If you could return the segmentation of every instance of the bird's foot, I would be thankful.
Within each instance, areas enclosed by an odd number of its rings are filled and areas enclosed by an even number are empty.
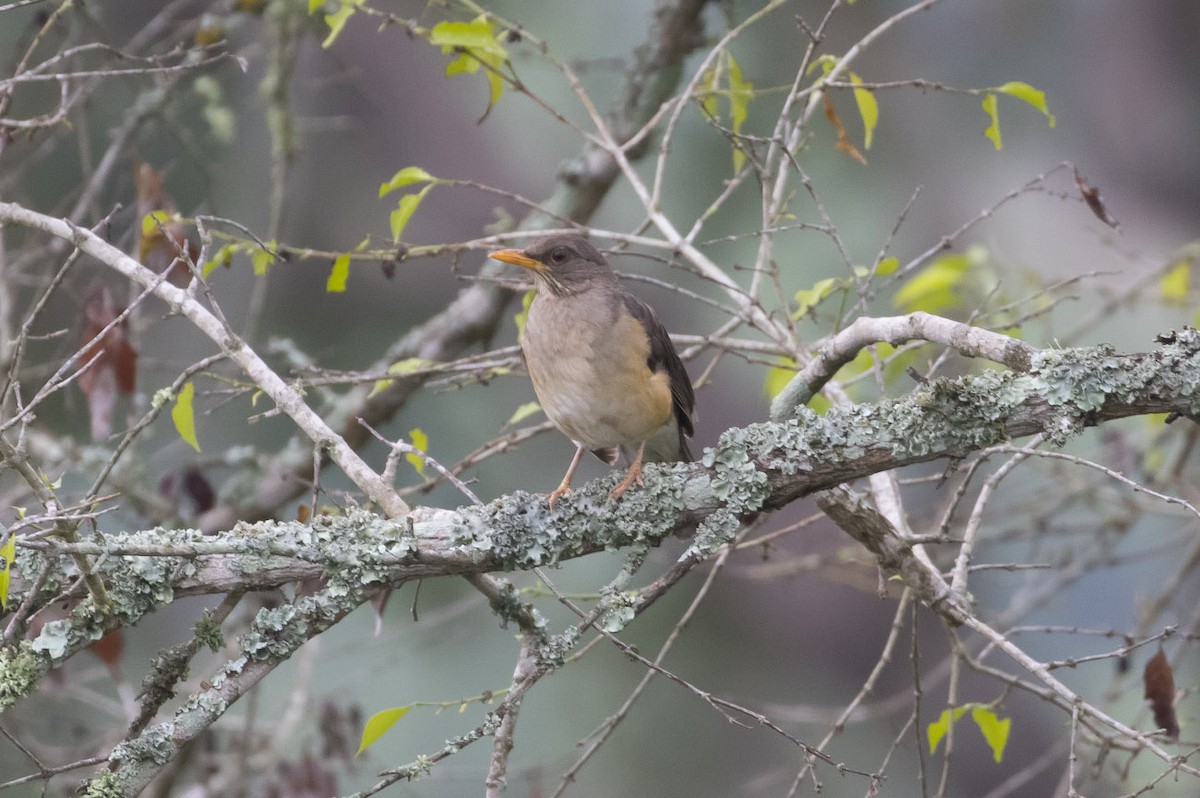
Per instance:
[[[635,483],[640,486],[644,485],[642,474],[641,462],[639,460],[630,466],[628,473],[624,479],[610,492],[609,499],[614,500],[618,499]]]
[[[570,483],[564,480],[554,491],[544,495],[548,501],[549,508],[553,513],[556,501],[562,496],[571,492]]]

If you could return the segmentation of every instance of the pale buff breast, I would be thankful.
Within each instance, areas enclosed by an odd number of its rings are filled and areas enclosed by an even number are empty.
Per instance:
[[[650,437],[671,419],[671,394],[667,374],[651,372],[647,363],[649,348],[642,325],[627,314],[614,312],[620,305],[611,294],[599,297],[593,294],[556,297],[545,303],[540,293],[531,306],[521,343],[537,397],[550,421],[573,441],[591,449],[618,446],[635,446]]]

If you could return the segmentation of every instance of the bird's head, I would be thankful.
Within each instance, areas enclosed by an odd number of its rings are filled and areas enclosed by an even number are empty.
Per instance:
[[[597,281],[614,281],[615,276],[603,255],[585,239],[577,235],[563,234],[538,239],[524,250],[506,249],[490,253],[490,258],[526,268],[532,271],[539,284],[543,285],[556,295],[568,295],[584,290]]]

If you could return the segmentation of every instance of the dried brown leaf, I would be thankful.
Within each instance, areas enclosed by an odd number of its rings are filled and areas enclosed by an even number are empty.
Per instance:
[[[1114,229],[1119,229],[1119,222],[1109,212],[1104,203],[1098,188],[1092,187],[1076,166],[1074,172],[1074,179],[1081,196],[1089,208],[1097,218]]]
[[[1172,668],[1161,646],[1158,653],[1147,662],[1143,674],[1145,697],[1150,703],[1155,723],[1158,728],[1165,730],[1167,736],[1173,740],[1178,739],[1180,731],[1175,711],[1175,699],[1176,691]]]
[[[837,113],[830,97],[826,92],[823,96],[824,109],[826,116],[835,129],[837,136],[836,149],[849,155],[863,165],[867,165],[867,161],[855,147],[851,141]]]
[[[93,364],[79,376],[79,386],[87,398],[93,439],[100,440],[112,433],[112,415],[118,393],[131,394],[136,388],[137,354],[130,342],[124,320],[103,332],[124,310],[117,307],[109,289],[98,285],[90,293],[84,308],[86,324],[83,332],[80,362]]]

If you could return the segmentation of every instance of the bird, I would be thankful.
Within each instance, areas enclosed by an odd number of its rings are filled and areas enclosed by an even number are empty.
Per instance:
[[[531,270],[537,293],[529,308],[520,343],[525,363],[539,402],[551,423],[577,446],[560,486],[547,495],[552,512],[557,499],[571,491],[571,481],[586,449],[611,466],[622,452],[630,463],[627,475],[609,494],[611,500],[619,499],[633,484],[643,485],[642,462],[692,461],[687,439],[694,434],[694,393],[692,383],[668,333],[652,308],[621,284],[605,257],[586,238],[571,234],[558,234],[534,240],[525,250],[503,249],[489,253],[490,258]]]

